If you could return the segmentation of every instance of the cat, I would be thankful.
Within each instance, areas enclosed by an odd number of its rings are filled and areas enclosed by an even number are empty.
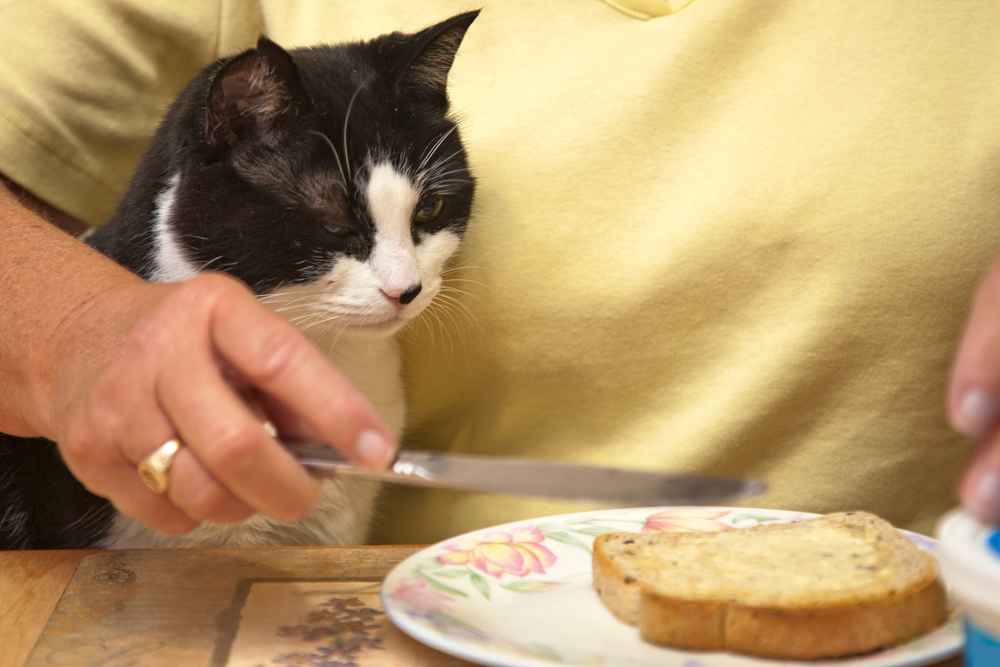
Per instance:
[[[387,424],[400,434],[406,413],[396,332],[426,308],[441,287],[443,267],[458,249],[470,215],[476,185],[456,123],[449,115],[447,78],[459,46],[478,12],[466,12],[412,34],[394,32],[369,41],[287,50],[262,36],[254,48],[211,64],[188,84],[168,110],[111,221],[82,237],[86,243],[149,281],[181,281],[206,270],[222,271],[243,281],[270,307],[297,324],[371,401]],[[376,484],[326,480],[318,508],[303,521],[285,523],[258,514],[238,524],[205,524],[182,536],[161,535],[117,512],[108,501],[90,493],[70,474],[52,441],[0,435],[0,548],[139,547],[162,546],[361,543],[366,537],[377,493]]]

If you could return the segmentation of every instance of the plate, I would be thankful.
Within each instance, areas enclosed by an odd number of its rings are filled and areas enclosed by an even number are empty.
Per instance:
[[[611,531],[716,531],[810,518],[818,515],[797,512],[743,508],[669,507],[594,511],[522,521],[476,531],[423,549],[397,565],[385,579],[381,593],[384,610],[396,626],[418,641],[450,655],[484,665],[503,667],[547,667],[554,665],[621,667],[774,667],[780,665],[859,667],[913,667],[935,663],[959,653],[963,640],[959,617],[954,607],[948,623],[929,634],[901,646],[861,656],[831,660],[793,661],[762,659],[722,652],[690,652],[658,647],[641,640],[636,629],[617,620],[604,607],[591,586],[591,546],[595,536]],[[934,553],[938,544],[932,538],[903,531],[918,547]]]

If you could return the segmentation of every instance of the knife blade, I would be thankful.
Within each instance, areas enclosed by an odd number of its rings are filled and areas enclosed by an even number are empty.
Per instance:
[[[285,445],[303,466],[319,477],[346,477],[424,487],[451,488],[473,491],[583,501],[611,502],[626,506],[694,505],[712,504],[728,499],[762,493],[767,487],[762,481],[694,474],[664,473],[552,461],[457,454],[417,450],[402,450],[387,470],[372,470],[352,465],[332,448],[323,444],[285,440]]]

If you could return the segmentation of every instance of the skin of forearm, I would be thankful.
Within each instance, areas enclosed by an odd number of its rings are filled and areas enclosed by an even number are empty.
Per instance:
[[[8,181],[0,177],[0,283],[4,287],[0,311],[0,432],[23,436],[55,437],[53,416],[55,387],[66,365],[101,367],[121,336],[116,327],[102,327],[99,319],[80,317],[96,299],[115,290],[134,285],[138,278],[50,223],[43,207],[29,199]],[[72,219],[62,219],[59,226],[72,228]]]

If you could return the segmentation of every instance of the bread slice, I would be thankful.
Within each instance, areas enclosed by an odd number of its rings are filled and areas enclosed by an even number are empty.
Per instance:
[[[935,561],[882,519],[864,512],[849,512],[798,522],[711,533],[606,534],[596,538],[593,554],[593,581],[602,602],[621,620],[639,626],[640,635],[650,642],[684,649],[725,650],[771,658],[815,659],[867,652],[906,641],[938,626],[947,619],[947,601]]]

